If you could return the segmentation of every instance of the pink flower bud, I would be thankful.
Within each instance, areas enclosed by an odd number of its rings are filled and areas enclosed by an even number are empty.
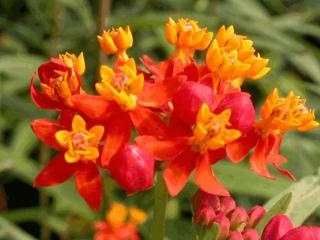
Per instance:
[[[188,81],[182,85],[175,94],[172,101],[174,106],[174,110],[177,114],[179,118],[183,121],[187,123],[195,123],[196,117],[200,107],[205,102],[210,108],[213,104],[214,98],[212,89],[205,85],[192,81]]]
[[[244,208],[238,207],[234,209],[234,210],[231,214],[230,218],[231,228],[232,230],[243,231],[246,225],[247,219],[248,221],[248,216],[247,212]]]
[[[214,211],[218,211],[220,208],[220,201],[218,196],[211,194],[205,192],[199,189],[194,196],[192,200],[194,212],[196,212],[198,208],[199,208],[203,205],[207,205],[211,207]]]
[[[273,240],[277,240],[281,239],[281,237],[285,235],[289,230],[293,229],[293,225],[290,219],[285,215],[278,214],[280,215],[277,215],[270,220],[264,229],[261,239],[264,240],[268,240],[272,239]]]
[[[241,233],[239,232],[232,232],[229,237],[228,239],[231,240],[244,240],[244,239]]]
[[[251,228],[255,228],[256,226],[259,222],[265,215],[266,211],[263,207],[256,205],[258,206],[253,207],[249,212],[249,217],[247,225]]]
[[[236,204],[233,198],[231,197],[223,197],[220,199],[221,203],[220,211],[222,212],[226,215],[227,215],[233,210],[236,208]]]
[[[145,190],[151,187],[153,183],[154,171],[154,164],[155,162],[151,154],[144,149],[136,145],[126,145],[112,158],[109,165],[109,169],[111,177],[128,193],[133,193]]]
[[[242,235],[244,239],[245,240],[259,240],[259,235],[257,231],[253,229],[247,229]]]
[[[228,218],[224,215],[221,213],[218,215],[217,215],[214,221],[215,223],[219,224],[220,228],[219,230],[218,239],[225,239],[229,234],[230,226],[230,222]]]
[[[193,219],[195,224],[202,226],[210,227],[213,223],[215,219],[216,215],[215,212],[212,207],[206,204],[201,205],[194,214]]]

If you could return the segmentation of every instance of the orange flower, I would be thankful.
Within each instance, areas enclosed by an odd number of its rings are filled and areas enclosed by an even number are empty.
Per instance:
[[[77,95],[82,93],[81,86],[82,82],[81,77],[84,73],[85,69],[85,64],[84,60],[83,53],[80,53],[78,57],[73,54],[67,53],[59,55],[59,59],[53,58],[49,61],[41,65],[38,69],[38,73],[40,80],[40,86],[43,92],[39,92],[34,85],[35,75],[34,75],[30,85],[30,93],[35,104],[42,108],[47,108],[62,109],[74,106],[70,99],[73,95]]]
[[[209,69],[213,72],[214,78],[221,80],[225,80],[232,81],[233,85],[237,87],[240,87],[244,79],[247,78],[253,80],[258,80],[270,71],[270,67],[266,67],[269,59],[261,58],[259,54],[255,55],[255,50],[253,47],[253,41],[250,40],[243,36],[235,34],[233,26],[231,26],[226,29],[223,25],[219,30],[215,39],[214,39],[207,52],[206,59],[206,63]]]
[[[121,27],[117,28],[113,28],[110,30],[102,32],[104,33],[100,36],[98,35],[97,37],[100,45],[106,54],[115,54],[119,56],[119,58],[126,61],[128,58],[127,53],[126,55],[126,50],[132,47],[133,43],[133,39],[131,31],[129,26],[128,26],[124,29]]]
[[[262,136],[266,136],[268,133],[273,132],[279,135],[281,135],[292,129],[296,129],[303,132],[308,131],[319,126],[319,123],[315,119],[315,109],[308,109],[306,105],[306,100],[296,96],[291,90],[285,98],[279,97],[278,89],[274,89],[272,93],[268,97],[266,101],[262,107],[260,112],[261,118],[256,124],[256,129]]]
[[[209,44],[212,38],[213,34],[212,32],[208,32],[206,28],[200,28],[197,21],[183,18],[181,18],[176,22],[170,17],[165,28],[165,32],[167,40],[170,44],[175,45],[176,49],[174,56],[177,56],[183,59],[192,58],[194,54],[195,50],[204,50]]]

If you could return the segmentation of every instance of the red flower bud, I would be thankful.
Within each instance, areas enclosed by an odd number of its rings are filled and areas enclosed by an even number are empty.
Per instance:
[[[219,230],[218,239],[225,239],[229,234],[230,226],[230,222],[228,218],[222,214],[218,214],[214,221],[214,222],[218,224],[219,224],[220,228]]]
[[[226,94],[217,107],[214,111],[214,113],[220,113],[224,111],[226,109],[231,109],[232,113],[230,120],[231,124],[231,128],[236,129],[237,129],[243,133],[249,132],[254,122],[256,117],[255,114],[255,110],[249,94],[242,92],[236,92],[238,93],[234,93]]]
[[[256,226],[259,222],[265,215],[266,211],[263,207],[256,205],[258,206],[253,207],[249,212],[249,217],[247,225],[251,228],[255,228]]]
[[[153,183],[154,171],[154,160],[150,153],[144,149],[136,145],[126,145],[112,158],[110,162],[109,167],[110,174],[115,181],[128,193],[133,193],[145,190],[151,187]]]
[[[244,208],[238,207],[231,213],[230,219],[231,227],[232,230],[243,231],[244,227],[245,228],[247,220],[248,220],[248,216],[247,212]]]
[[[224,213],[226,215],[227,215],[233,210],[236,208],[236,204],[233,198],[231,197],[222,197],[221,200],[221,204],[220,211]]]
[[[198,225],[209,227],[213,224],[214,221],[216,216],[215,212],[211,206],[204,204],[199,208],[198,208],[193,217],[194,223]]]
[[[192,200],[194,212],[195,212],[204,205],[208,205],[209,206],[215,211],[219,210],[220,208],[220,201],[218,196],[211,194],[205,192],[199,189],[195,195],[194,196]]]
[[[232,232],[229,237],[229,240],[244,240],[244,239],[241,233],[239,232]]]
[[[245,240],[259,240],[259,235],[257,231],[253,229],[249,229],[247,230],[242,234],[244,239]]]
[[[269,239],[276,240],[280,240],[282,236],[284,236],[287,232],[293,228],[293,225],[290,219],[285,215],[278,214],[269,221],[264,230],[262,236],[261,240],[271,240]]]
[[[300,226],[302,227],[298,227],[291,230],[280,239],[282,240],[319,240],[320,238],[320,227],[310,227]]]
[[[188,81],[181,86],[175,94],[172,101],[174,106],[174,110],[177,114],[179,118],[183,121],[187,123],[195,123],[196,117],[200,107],[205,102],[210,108],[213,104],[214,100],[213,92],[211,88],[205,85],[192,81]]]

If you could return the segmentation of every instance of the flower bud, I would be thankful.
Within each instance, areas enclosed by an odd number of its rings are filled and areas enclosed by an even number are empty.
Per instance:
[[[253,229],[249,229],[245,231],[242,235],[244,239],[245,240],[259,240],[259,235],[257,231]]]
[[[259,222],[265,215],[266,211],[263,207],[256,205],[258,206],[253,207],[249,212],[249,217],[247,225],[251,228],[255,228],[256,226]]]
[[[245,209],[240,207],[237,207],[231,214],[230,218],[231,228],[233,230],[241,231],[245,228],[247,220],[248,220],[248,215]]]
[[[230,222],[228,218],[222,214],[218,214],[214,221],[215,223],[219,224],[219,230],[218,239],[224,239],[229,235],[230,227]]]
[[[274,240],[278,240],[282,238],[286,233],[294,227],[290,219],[285,215],[283,215],[279,214],[279,215],[274,216],[268,223],[264,229],[261,239],[263,240],[267,240],[271,239]]]
[[[221,204],[220,211],[224,213],[226,215],[227,215],[233,210],[236,208],[236,204],[233,198],[231,197],[222,197],[221,200]]]
[[[187,123],[195,123],[197,114],[202,104],[206,103],[210,109],[213,104],[214,100],[213,92],[211,88],[205,85],[192,81],[188,81],[181,86],[175,94],[172,101],[173,102],[174,110],[177,114],[179,118],[183,121]]]
[[[229,240],[244,240],[244,239],[241,233],[239,232],[232,232],[229,237]]]
[[[209,206],[215,211],[219,210],[220,208],[220,201],[218,196],[216,195],[210,194],[203,191],[199,189],[192,199],[193,207],[193,208],[195,212],[204,205],[208,205]]]
[[[145,190],[151,187],[153,183],[154,171],[154,165],[155,161],[151,154],[144,149],[136,145],[126,145],[112,158],[110,162],[109,167],[110,174],[115,181],[129,194]]]
[[[215,219],[216,215],[215,212],[212,207],[206,204],[201,205],[194,214],[193,219],[194,223],[201,226],[210,227],[213,223]]]

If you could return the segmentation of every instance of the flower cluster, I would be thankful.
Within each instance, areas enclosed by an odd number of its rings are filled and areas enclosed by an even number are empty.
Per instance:
[[[263,217],[265,216],[266,210],[262,207],[257,205],[248,211],[246,209],[237,206],[233,198],[229,197],[220,197],[216,195],[206,193],[200,190],[193,196],[193,220],[199,231],[205,229],[209,229],[215,224],[219,224],[219,231],[216,240],[299,240],[313,240],[320,239],[320,227],[309,227],[303,226],[295,228],[294,227],[290,219],[285,215],[276,215],[268,222],[263,231],[261,238],[255,228]]]
[[[260,56],[253,47],[253,41],[244,36],[235,33],[233,26],[228,27],[222,26],[215,35],[206,28],[201,28],[196,21],[182,18],[176,22],[170,17],[165,27],[165,34],[169,43],[175,46],[175,50],[171,57],[159,63],[154,62],[151,58],[145,55],[140,58],[144,68],[140,68],[135,59],[128,55],[127,50],[133,46],[133,37],[129,26],[110,29],[97,38],[102,49],[106,54],[115,56],[114,66],[100,65],[100,80],[94,85],[98,95],[91,95],[82,89],[82,77],[85,71],[84,55],[63,54],[41,65],[38,70],[40,89],[35,86],[36,74],[32,77],[30,93],[34,102],[38,107],[58,111],[58,120],[37,119],[32,122],[32,129],[41,141],[60,152],[40,173],[36,178],[33,186],[50,186],[62,183],[73,175],[79,193],[93,209],[98,209],[101,202],[101,178],[98,169],[106,170],[122,188],[130,194],[148,189],[153,185],[155,159],[164,167],[164,178],[169,194],[174,197],[181,192],[193,170],[195,183],[204,192],[228,197],[229,192],[212,172],[211,166],[226,158],[235,163],[241,161],[253,150],[249,162],[253,171],[265,177],[274,178],[268,170],[268,165],[273,164],[279,172],[289,177],[294,178],[290,172],[282,168],[281,164],[287,161],[280,153],[280,146],[284,134],[290,130],[307,131],[320,125],[315,120],[314,110],[308,108],[305,100],[291,92],[285,97],[280,97],[276,88],[269,96],[260,110],[260,118],[256,120],[255,109],[249,94],[241,89],[244,80],[259,80],[270,71],[268,60]],[[207,50],[203,62],[199,63],[193,59],[194,52]]]
[[[238,240],[242,239],[249,240],[258,240],[259,236],[255,228],[258,223],[264,216],[266,211],[263,207],[257,206],[248,211],[241,207],[237,207],[233,197],[220,197],[216,195],[206,193],[200,190],[193,196],[193,210],[194,214],[193,219],[195,224],[200,228],[210,228],[214,224],[218,224],[220,228],[217,240]]]
[[[112,203],[109,210],[107,212],[105,217],[105,221],[97,221],[93,224],[96,231],[94,238],[94,240],[140,240],[140,238],[137,229],[137,225],[142,224],[146,221],[147,217],[146,213],[136,207],[132,207],[128,208],[124,205],[120,203]]]

